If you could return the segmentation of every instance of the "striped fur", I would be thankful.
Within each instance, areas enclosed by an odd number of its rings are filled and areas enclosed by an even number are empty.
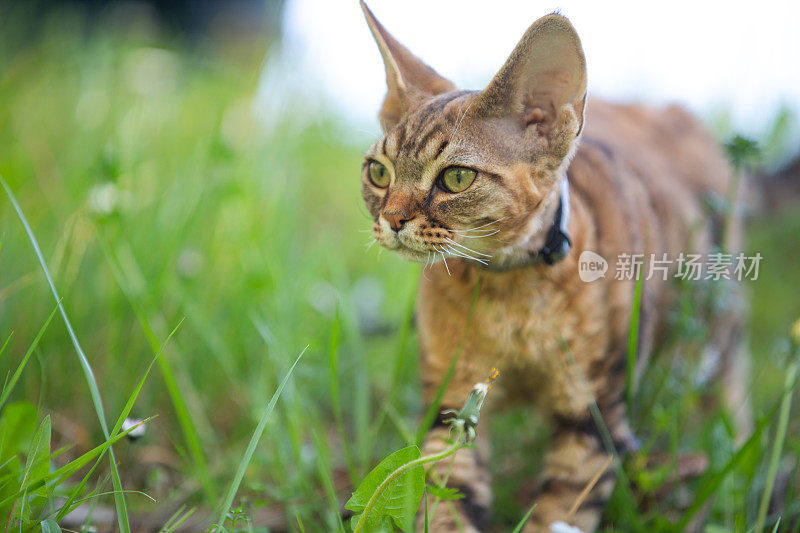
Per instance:
[[[626,354],[635,282],[614,280],[613,264],[620,253],[707,252],[715,243],[715,226],[703,204],[704,195],[726,193],[732,173],[714,140],[686,113],[679,108],[653,109],[586,101],[586,72],[580,40],[568,20],[552,14],[533,24],[498,74],[484,91],[460,91],[396,42],[364,6],[366,17],[386,64],[388,93],[379,117],[386,134],[367,151],[361,191],[373,219],[374,239],[405,259],[425,263],[418,299],[417,322],[421,346],[421,372],[426,400],[431,401],[463,339],[463,350],[443,399],[443,408],[456,408],[493,365],[504,371],[485,410],[505,401],[526,402],[543,412],[553,425],[552,445],[546,455],[535,510],[526,531],[545,531],[553,521],[565,520],[589,532],[596,528],[615,481],[616,464],[602,471],[610,456],[637,446],[625,415]],[[477,448],[459,450],[453,462],[434,467],[467,496],[457,503],[439,504],[431,523],[431,531],[480,531],[491,504],[487,424],[482,421]],[[566,258],[551,267],[533,261],[558,208],[558,184],[569,168],[572,248]],[[641,309],[639,367],[644,368],[673,296],[670,283],[654,279],[644,283]],[[730,391],[743,390],[743,347],[722,329],[717,338],[725,372]],[[589,249],[608,259],[612,270],[605,278],[586,284],[578,278],[578,255]],[[439,179],[449,166],[469,167],[478,173],[474,184],[456,195],[442,189]],[[381,162],[392,176],[388,188],[378,188],[369,180],[369,161]],[[424,445],[427,452],[440,450],[445,429],[436,425]],[[741,325],[740,313],[719,320],[729,333]],[[588,408],[596,402],[609,435],[599,429]],[[735,249],[738,221],[729,234],[728,250]],[[405,222],[398,231],[387,222],[386,215]],[[742,429],[747,427],[746,407],[739,410]],[[578,497],[595,477],[597,482],[582,500]],[[471,320],[470,310],[476,285],[479,293]],[[729,401],[743,403],[742,394],[729,393]]]

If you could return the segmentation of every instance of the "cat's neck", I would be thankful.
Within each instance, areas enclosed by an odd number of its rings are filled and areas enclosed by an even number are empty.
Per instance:
[[[558,178],[557,183],[546,200],[545,206],[541,214],[529,222],[531,230],[527,237],[504,250],[489,262],[488,270],[504,271],[549,263],[545,255],[549,252],[546,247],[554,231],[559,232],[561,228],[555,227],[567,223],[570,211],[568,189],[568,178],[565,171]],[[566,216],[567,220],[562,220],[562,216]]]

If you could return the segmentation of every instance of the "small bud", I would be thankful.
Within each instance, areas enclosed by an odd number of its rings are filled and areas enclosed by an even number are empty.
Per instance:
[[[468,436],[468,440],[473,440],[476,433],[476,427],[478,423],[481,409],[487,394],[491,388],[494,381],[499,376],[499,371],[493,367],[491,376],[486,381],[475,384],[468,397],[462,409],[457,412],[455,417],[449,420],[454,424],[463,424]],[[451,413],[455,411],[445,411],[444,413]]]

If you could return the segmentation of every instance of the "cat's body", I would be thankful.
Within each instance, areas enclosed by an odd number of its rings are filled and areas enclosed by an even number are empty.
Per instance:
[[[545,490],[538,500],[532,522],[540,526],[561,519],[593,477],[602,470],[609,452],[600,440],[600,432],[587,409],[588,401],[597,401],[619,453],[636,445],[625,422],[624,399],[630,318],[633,305],[634,281],[615,280],[613,259],[622,253],[665,252],[674,259],[681,253],[709,253],[716,244],[703,199],[710,192],[725,194],[731,171],[713,139],[683,111],[674,108],[657,111],[590,101],[587,107],[587,126],[580,146],[570,166],[572,251],[561,261],[496,272],[456,259],[429,267],[421,281],[418,305],[423,384],[430,402],[463,338],[464,348],[442,405],[455,409],[492,365],[502,370],[502,377],[491,398],[494,404],[507,401],[528,403],[552,420],[555,441],[540,480]],[[657,273],[643,285],[638,355],[638,365],[643,367],[666,319],[674,286]],[[451,473],[450,483],[471,496],[472,516],[476,518],[489,507],[489,476],[479,472],[486,461],[481,459]],[[610,468],[569,521],[589,531],[594,528],[615,480]],[[592,250],[611,262],[605,277],[587,284],[578,276],[578,258],[582,250]],[[723,367],[742,374],[739,342],[728,337],[730,343],[722,347]],[[748,416],[739,375],[733,377],[731,402],[741,418]],[[425,451],[438,451],[447,428],[434,428]],[[724,318],[727,333],[741,325],[740,316]],[[450,529],[449,517],[440,515],[442,532]],[[679,164],[660,153],[667,145]],[[470,319],[475,283],[479,283],[478,296]]]
[[[562,519],[589,531],[595,528],[615,481],[614,466],[603,470],[609,455],[589,408],[596,401],[618,453],[636,445],[625,418],[626,358],[635,281],[615,279],[615,264],[620,254],[666,254],[674,260],[682,253],[706,253],[716,246],[734,246],[738,224],[726,228],[726,243],[719,242],[720,226],[703,205],[709,194],[727,195],[733,174],[713,139],[688,114],[677,108],[657,110],[585,100],[585,68],[578,38],[565,18],[552,14],[533,25],[488,89],[478,92],[458,91],[394,40],[366,10],[367,17],[386,62],[389,91],[380,117],[387,134],[368,151],[362,193],[375,220],[374,235],[384,247],[396,250],[403,258],[427,262],[418,299],[421,370],[426,400],[430,402],[463,342],[463,347],[441,408],[458,408],[474,384],[484,379],[493,366],[503,371],[491,399],[528,402],[552,421],[554,433],[541,478],[541,489],[528,530],[543,530]],[[491,502],[489,467],[486,460],[487,422],[482,418],[478,447],[459,451],[453,464],[439,465],[466,497],[457,504],[458,518],[442,506],[431,520],[431,531],[479,531]],[[644,365],[669,308],[671,284],[657,275],[643,284],[639,338],[639,366]],[[570,182],[569,254],[551,266],[537,256],[557,215],[563,180]],[[580,281],[578,259],[583,250],[594,251],[610,263],[605,277],[591,282]],[[734,325],[717,336],[724,369],[742,353],[735,331],[740,317],[730,316],[719,322]],[[425,442],[427,453],[444,448],[447,428],[436,424]],[[574,510],[580,492],[600,473],[599,481]],[[729,378],[730,382],[742,377],[740,366]],[[744,402],[733,394],[730,403]],[[428,266],[430,258],[445,259]]]

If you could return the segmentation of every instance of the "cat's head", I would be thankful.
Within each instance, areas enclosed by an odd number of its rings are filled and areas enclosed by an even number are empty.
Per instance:
[[[373,236],[383,247],[396,251],[403,259],[423,262],[451,256],[477,260],[499,269],[517,265],[542,245],[558,204],[558,179],[562,179],[583,124],[586,89],[585,57],[577,34],[567,19],[555,13],[541,18],[528,29],[505,64],[483,91],[460,91],[391,36],[362,2],[362,7],[385,64],[388,91],[378,118],[385,133],[365,154],[362,176],[362,194],[373,220]]]

